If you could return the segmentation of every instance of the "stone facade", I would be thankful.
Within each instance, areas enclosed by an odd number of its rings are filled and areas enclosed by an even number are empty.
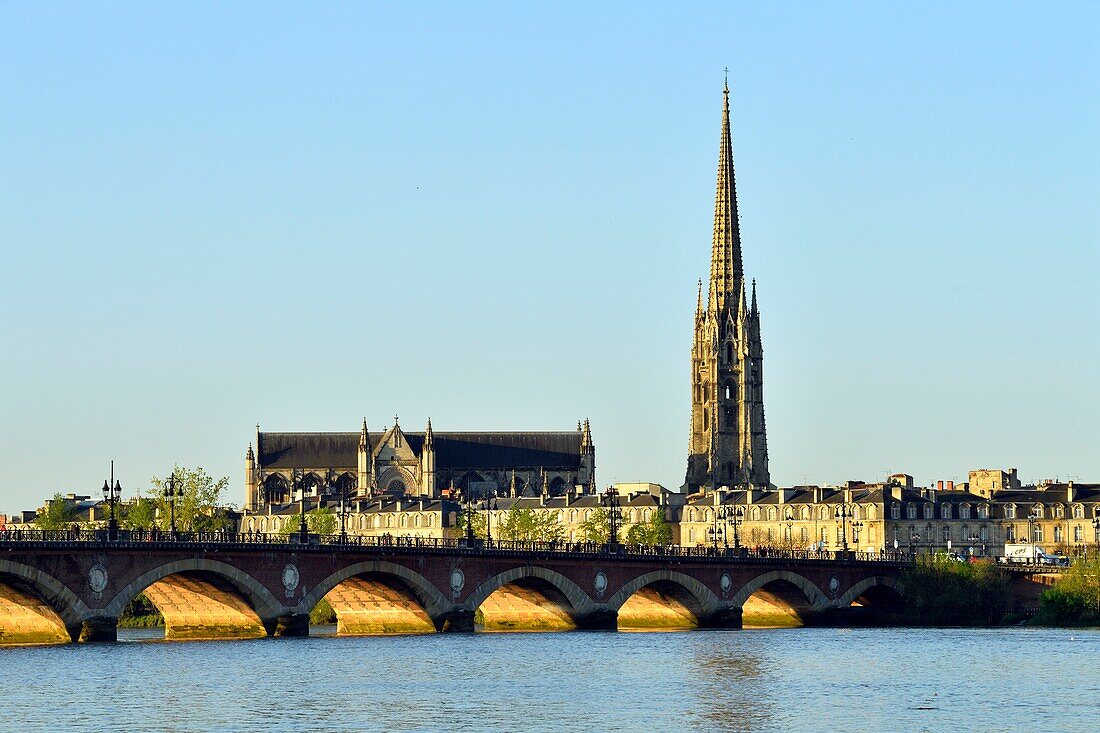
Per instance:
[[[340,497],[362,499],[384,494],[398,497],[421,497],[432,499],[459,494],[470,497],[540,495],[559,496],[569,492],[592,493],[595,489],[595,449],[588,421],[578,422],[577,431],[435,433],[429,420],[425,432],[404,432],[396,418],[393,426],[380,433],[369,432],[365,420],[359,433],[276,433],[256,431],[255,449],[250,445],[246,454],[246,510],[253,512],[282,507],[297,501],[332,502]]]
[[[1100,484],[1051,483],[994,491],[986,495],[970,491],[965,483],[950,491],[914,488],[910,476],[897,475],[882,483],[851,482],[843,487],[794,487],[768,491],[750,490],[703,492],[687,497],[675,520],[680,545],[734,545],[734,527],[740,546],[805,549],[840,550],[846,544],[850,550],[871,553],[894,549],[919,553],[951,551],[964,555],[1001,556],[1007,543],[1032,543],[1050,551],[1079,553],[1100,551],[1095,521],[1100,514]]]
[[[763,399],[763,359],[755,281],[748,301],[743,270],[729,118],[729,88],[725,88],[709,285],[705,304],[700,280],[694,327],[694,338],[691,356],[692,407],[688,462],[684,490],[693,491],[703,487],[766,487],[770,484]]]

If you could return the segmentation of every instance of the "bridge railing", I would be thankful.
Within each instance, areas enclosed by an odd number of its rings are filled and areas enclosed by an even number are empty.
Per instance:
[[[402,536],[367,536],[347,534],[318,535],[310,533],[306,545],[335,549],[377,548],[382,549],[440,550],[460,552],[533,553],[559,554],[610,555],[672,559],[688,558],[759,561],[791,560],[841,562],[910,562],[910,556],[903,552],[866,552],[744,547],[612,544],[587,542],[556,541],[496,540]],[[0,543],[75,543],[147,545],[159,544],[246,545],[302,545],[301,536],[296,532],[288,534],[254,532],[210,531],[173,532],[159,529],[135,530],[118,530],[113,539],[106,529],[71,528],[56,530],[26,529],[6,529],[0,532]]]

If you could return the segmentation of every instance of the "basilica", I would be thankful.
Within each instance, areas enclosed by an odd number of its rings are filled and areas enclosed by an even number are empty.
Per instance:
[[[257,427],[254,444],[246,451],[246,510],[252,512],[276,509],[296,501],[313,500],[320,504],[340,500],[359,500],[382,495],[431,499],[460,496],[467,498],[522,496],[554,496],[595,492],[595,449],[588,420],[578,422],[576,430],[553,432],[435,432],[429,419],[423,432],[404,431],[395,415],[393,425],[380,432],[369,432],[365,419],[359,432],[263,432]]]

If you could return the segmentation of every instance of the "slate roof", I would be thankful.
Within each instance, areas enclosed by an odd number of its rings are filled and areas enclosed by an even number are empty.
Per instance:
[[[437,471],[441,469],[486,468],[517,468],[578,469],[580,464],[581,433],[577,431],[555,432],[433,432]],[[272,469],[285,468],[327,468],[356,470],[359,432],[333,433],[297,433],[263,432],[258,436],[257,459],[259,467]],[[423,451],[424,432],[402,432],[412,452],[418,455]],[[377,446],[384,433],[370,433],[371,445]]]

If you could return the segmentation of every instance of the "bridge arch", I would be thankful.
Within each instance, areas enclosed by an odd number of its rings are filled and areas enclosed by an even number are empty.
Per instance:
[[[500,630],[544,630],[576,628],[593,612],[594,603],[583,589],[564,575],[544,567],[527,565],[514,568],[490,577],[475,588],[466,598],[464,606],[484,628]]]
[[[329,602],[337,616],[337,634],[413,633],[440,630],[448,617],[453,605],[432,583],[419,573],[404,566],[387,561],[373,560],[352,564],[333,573],[312,589],[298,604],[295,614],[308,615],[323,598]]]
[[[75,640],[79,633],[82,621],[89,615],[88,607],[63,583],[47,573],[21,563],[0,559],[0,644],[66,643]]]
[[[117,619],[139,593],[145,593],[164,617],[166,638],[250,638],[266,636],[265,622],[277,618],[283,606],[267,588],[247,573],[227,563],[203,558],[189,558],[166,563],[144,573],[118,592],[101,613],[105,617]]]
[[[862,598],[869,597],[874,598],[874,591],[881,589],[886,589],[900,598],[902,594],[900,585],[894,578],[887,576],[871,576],[856,583],[836,601],[836,607],[841,608],[846,608],[851,606]]]
[[[742,621],[745,626],[798,626],[807,623],[815,613],[829,605],[828,597],[812,582],[800,574],[784,569],[767,572],[757,576],[740,588],[731,601],[731,605],[742,609]]]
[[[704,584],[695,578],[682,572],[667,570],[659,570],[642,574],[627,582],[608,600],[608,607],[617,614],[619,626],[623,628],[636,627],[659,627],[682,628],[699,625],[719,608],[720,602],[715,594]]]

